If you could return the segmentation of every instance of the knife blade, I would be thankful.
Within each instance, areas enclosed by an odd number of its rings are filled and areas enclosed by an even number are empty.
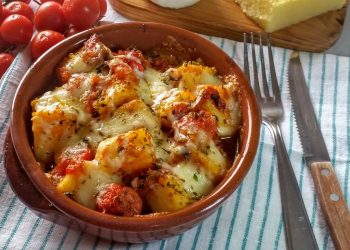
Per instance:
[[[350,249],[350,215],[340,186],[331,163],[325,142],[322,135],[321,130],[318,124],[306,83],[298,52],[293,52],[289,62],[288,72],[289,88],[296,122],[301,142],[303,148],[306,165],[310,167],[321,208],[324,215],[334,243],[337,249]]]

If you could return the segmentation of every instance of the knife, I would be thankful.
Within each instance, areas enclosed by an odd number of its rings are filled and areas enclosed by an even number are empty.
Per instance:
[[[335,246],[338,249],[350,250],[350,215],[340,186],[331,163],[329,155],[319,126],[316,117],[308,91],[305,80],[301,63],[297,52],[293,52],[290,58],[288,72],[289,86],[293,109],[295,114],[295,118],[304,153],[306,165],[310,168],[318,198]]]

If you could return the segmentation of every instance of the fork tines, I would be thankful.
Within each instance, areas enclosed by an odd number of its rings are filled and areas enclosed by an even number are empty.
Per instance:
[[[269,70],[271,79],[272,93],[269,90],[268,80],[267,80],[265,64],[263,48],[263,42],[262,44],[263,36],[261,32],[258,34],[260,57],[261,76],[262,84],[261,88],[259,81],[258,69],[255,50],[255,45],[254,41],[255,37],[254,33],[250,33],[250,38],[251,50],[253,69],[253,83],[250,77],[249,57],[248,42],[248,37],[247,33],[244,33],[244,70],[247,78],[253,86],[255,94],[259,102],[262,99],[273,99],[276,101],[280,102],[280,92],[277,79],[270,41],[270,36],[267,32],[266,37],[266,43],[268,47],[269,66]]]

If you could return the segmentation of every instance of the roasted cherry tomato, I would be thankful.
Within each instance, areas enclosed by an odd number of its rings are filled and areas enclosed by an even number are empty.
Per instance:
[[[0,53],[0,78],[1,78],[13,61],[14,60],[14,56],[12,54],[6,53]]]
[[[3,39],[0,33],[0,50],[4,50],[9,47],[10,47],[10,44]]]
[[[33,32],[33,25],[31,21],[26,17],[22,15],[14,14],[9,16],[5,19],[1,25],[0,30],[1,35],[3,39],[7,42],[11,44],[25,44],[29,42],[32,36]]]
[[[100,8],[100,18],[104,16],[106,14],[107,8],[107,4],[106,0],[99,0]]]
[[[185,115],[177,121],[175,122],[174,126],[175,128],[180,134],[190,136],[188,137],[193,138],[196,133],[196,131],[201,130],[206,131],[207,135],[213,138],[217,137],[217,121],[214,115],[211,115],[209,112],[201,110],[202,111],[195,112],[191,112]]]
[[[144,70],[144,66],[142,66],[146,64],[146,61],[141,51],[137,50],[119,50],[117,53],[117,55],[125,55],[125,57],[121,59],[135,70],[137,70],[143,72]]]
[[[34,20],[34,24],[37,30],[52,30],[60,32],[64,32],[68,26],[68,25],[65,19],[62,9],[62,5],[56,2],[50,1],[45,3],[44,3],[40,6],[35,14]]]
[[[82,165],[85,160],[91,160],[95,157],[91,149],[87,148],[82,148],[72,147],[70,148],[69,148],[65,151],[64,152],[60,158],[58,163],[54,168],[51,173],[56,177],[62,177],[66,175],[67,174],[77,174],[82,172]]]
[[[125,186],[118,184],[113,183],[105,186],[103,188],[97,195],[96,200],[96,210],[105,213],[122,216],[132,216],[140,214],[142,210],[143,204],[142,200],[139,194],[134,190],[130,187]]]
[[[13,14],[17,14],[22,15],[26,17],[30,20],[33,21],[34,15],[34,13],[32,9],[27,3],[19,1],[15,1],[8,3],[4,8],[3,13],[3,17],[4,19],[9,16]]]
[[[65,38],[61,33],[54,31],[48,30],[46,31],[42,31],[36,34],[33,39],[31,43],[31,50],[32,56],[34,60],[41,56],[41,55],[53,46],[64,39]]]
[[[65,0],[62,6],[63,12],[67,22],[80,29],[85,29],[93,25],[99,19],[100,15],[100,5],[99,0],[88,0],[90,1],[82,0]]]

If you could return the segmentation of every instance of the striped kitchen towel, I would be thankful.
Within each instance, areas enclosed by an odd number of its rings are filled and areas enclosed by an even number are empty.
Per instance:
[[[260,144],[254,163],[244,181],[229,199],[214,214],[197,226],[181,235],[157,242],[142,244],[122,244],[110,242],[87,234],[69,229],[43,219],[35,215],[19,201],[13,193],[6,178],[3,166],[3,153],[0,154],[0,201],[1,206],[0,227],[0,249],[148,249],[285,249],[285,245],[276,164],[276,156],[274,152],[272,139],[266,128],[262,127]],[[324,54],[306,53],[301,53],[301,58],[314,106],[335,170],[344,192],[345,198],[349,205],[350,139],[350,58]],[[302,152],[291,110],[289,95],[286,82],[287,65],[291,51],[286,49],[273,48],[274,57],[286,115],[282,125],[282,129],[287,149],[293,165],[318,244],[321,249],[332,249],[333,245],[324,221],[314,190],[312,178],[302,158]],[[0,90],[0,128],[2,145],[8,126],[12,99],[18,83],[22,75],[21,70],[30,62],[27,55],[28,51],[23,51],[15,60],[12,66],[2,80]],[[241,43],[214,37],[206,37],[230,55],[241,67],[243,64],[243,47]]]

